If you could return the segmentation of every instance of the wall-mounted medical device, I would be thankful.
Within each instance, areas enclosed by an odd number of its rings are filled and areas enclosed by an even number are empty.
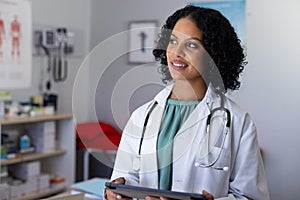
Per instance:
[[[67,28],[63,27],[57,28],[46,28],[38,29],[34,30],[34,39],[33,37],[35,52],[36,56],[40,56],[45,55],[48,57],[48,65],[47,70],[48,74],[52,74],[52,78],[48,78],[49,80],[47,84],[47,90],[50,90],[50,80],[52,79],[57,82],[66,80],[68,72],[68,64],[67,55],[74,53],[74,33],[68,32]]]
[[[53,29],[45,29],[47,30],[42,30],[42,43],[45,47],[49,48],[53,48],[57,47],[57,31]]]
[[[46,67],[41,66],[41,73],[40,86],[39,88],[41,93],[44,97],[44,104],[47,105],[55,104],[57,100],[57,96],[53,90],[52,92],[52,82],[58,82],[65,81],[68,76],[68,68],[71,67],[68,61],[71,58],[82,58],[85,54],[84,52],[86,45],[83,38],[85,33],[84,34],[84,30],[65,28],[67,27],[53,27],[45,25],[33,25],[33,57],[47,57],[47,62]]]
[[[64,45],[64,53],[65,53],[72,56],[75,52],[74,53],[75,47],[75,34],[73,31],[69,31],[65,28],[38,28],[34,30],[33,39],[33,45],[34,49],[33,54],[35,56],[40,56],[45,55],[45,53],[43,49],[43,47],[48,48],[48,49],[53,51],[60,47],[60,45],[63,41]]]

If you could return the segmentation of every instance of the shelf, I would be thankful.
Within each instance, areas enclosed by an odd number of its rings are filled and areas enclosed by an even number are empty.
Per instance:
[[[6,118],[0,118],[0,124],[3,125],[19,124],[28,123],[40,122],[45,121],[54,120],[69,119],[73,117],[73,115],[71,114],[64,114],[56,113],[58,114],[48,115],[44,115],[29,117],[24,117]]]
[[[5,166],[11,167],[8,165],[20,164],[25,162],[36,161],[40,161],[41,173],[52,174],[52,173],[58,175],[58,177],[64,177],[66,181],[63,187],[55,187],[55,189],[50,189],[44,192],[34,194],[26,196],[19,197],[18,199],[23,200],[35,200],[45,198],[66,191],[70,185],[74,183],[75,167],[75,124],[74,119],[72,114],[57,113],[52,115],[42,115],[30,117],[0,117],[0,132],[6,132],[13,135],[23,130],[28,125],[35,127],[36,126],[41,126],[36,123],[43,122],[48,122],[52,121],[55,122],[55,141],[57,146],[57,150],[52,151],[43,153],[38,152],[23,154],[18,154],[17,158],[13,158],[6,160],[0,160],[0,167]]]
[[[64,191],[68,188],[65,187],[61,187],[63,188],[53,189],[49,189],[48,191],[42,192],[35,194],[26,196],[19,199],[20,200],[28,200],[41,199],[41,198],[50,196]]]
[[[19,163],[24,162],[32,161],[41,159],[46,158],[52,157],[65,154],[67,150],[61,149],[50,152],[42,153],[32,153],[23,155],[17,158],[10,159],[6,160],[1,160],[0,162],[0,166],[10,165]]]

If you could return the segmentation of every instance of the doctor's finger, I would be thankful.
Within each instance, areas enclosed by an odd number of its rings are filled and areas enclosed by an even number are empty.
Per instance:
[[[106,189],[105,192],[105,199],[108,200],[131,200],[132,198],[123,197],[119,194],[117,194],[108,189]]]
[[[112,183],[121,184],[125,184],[125,179],[123,177],[119,177],[121,178],[118,178],[112,181]]]
[[[205,197],[207,200],[214,200],[214,196],[206,191],[207,190],[203,190],[202,193]]]

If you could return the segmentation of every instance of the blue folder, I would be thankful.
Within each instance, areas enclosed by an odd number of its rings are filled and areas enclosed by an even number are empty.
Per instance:
[[[105,186],[105,182],[109,181],[107,180],[109,179],[97,178],[92,178],[92,179],[85,181],[76,183],[71,186],[71,189],[90,194],[95,195],[95,196],[103,198],[103,193]]]

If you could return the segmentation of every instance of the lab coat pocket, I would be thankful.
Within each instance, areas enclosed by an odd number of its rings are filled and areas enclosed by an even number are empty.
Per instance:
[[[195,160],[195,164],[194,183],[193,192],[200,192],[204,189],[218,196],[228,194],[228,185],[230,174],[230,168],[231,164],[230,163],[231,155],[229,150],[223,148],[217,147],[213,147],[209,153],[205,157],[200,158],[199,154]]]

